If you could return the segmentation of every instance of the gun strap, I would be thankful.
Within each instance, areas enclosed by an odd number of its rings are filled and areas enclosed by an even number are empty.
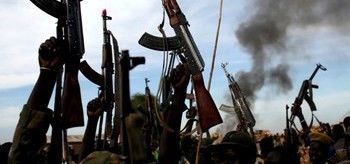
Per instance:
[[[119,77],[120,79],[119,70],[119,57],[120,59],[119,47],[118,42],[116,38],[113,34],[112,31],[108,30],[108,33],[111,35],[112,39],[113,48],[115,65],[115,89],[114,98],[115,108],[113,122],[113,130],[111,136],[111,146],[113,147],[117,147],[118,145],[118,139],[120,132],[120,125],[119,121],[120,115],[119,103],[116,103],[120,100],[120,96],[119,93],[117,89],[119,85]]]
[[[168,66],[169,68],[168,61],[168,51],[163,51],[163,67],[162,69],[161,78],[159,82],[157,93],[155,100],[155,105],[157,102],[157,98],[159,98],[161,91],[161,90],[164,86],[164,74],[166,74],[167,68]],[[174,130],[167,124],[163,121],[160,111],[157,106],[156,104],[155,107],[155,113],[160,125],[161,126],[165,129],[162,130],[166,130],[170,132],[174,132]],[[165,9],[163,9],[163,18],[161,23],[158,27],[158,29],[161,33],[164,40],[163,43],[163,47],[167,49],[166,50],[168,49],[167,44],[167,40],[166,42],[167,37],[163,29],[165,17]],[[167,95],[163,95],[161,96],[165,96]]]

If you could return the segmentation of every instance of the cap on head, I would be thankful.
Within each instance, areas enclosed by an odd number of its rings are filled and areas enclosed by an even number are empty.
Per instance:
[[[253,154],[251,155],[256,155],[257,152],[256,143],[249,135],[243,132],[237,131],[231,131],[227,133],[226,134],[222,140],[222,142],[218,144],[208,146],[208,149],[211,150],[217,150],[225,148],[233,148],[240,151],[244,151],[246,153]]]
[[[334,143],[333,139],[326,134],[322,133],[310,133],[309,136],[311,142],[318,142],[326,145],[330,145]]]

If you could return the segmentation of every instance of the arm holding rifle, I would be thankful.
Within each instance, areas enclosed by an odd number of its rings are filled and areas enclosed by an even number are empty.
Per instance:
[[[84,122],[82,105],[81,101],[80,88],[78,80],[79,64],[82,57],[85,51],[84,44],[82,22],[81,17],[80,0],[63,0],[59,1],[53,0],[31,0],[32,3],[45,12],[50,15],[58,19],[56,30],[57,34],[57,41],[68,48],[66,50],[65,61],[64,84],[63,88],[62,99],[59,100],[62,101],[62,111],[60,108],[60,112],[62,112],[61,124],[59,128],[64,129],[79,126],[83,126]]]
[[[63,56],[61,46],[57,42],[56,38],[52,37],[41,44],[39,51],[39,57],[40,73],[36,83],[27,102],[23,107],[15,132],[11,149],[9,155],[9,163],[38,163],[41,158],[39,154],[40,151],[46,143],[46,133],[52,120],[52,115],[53,113],[51,109],[47,108],[52,94],[59,71],[63,64]]]
[[[184,104],[186,97],[186,92],[190,77],[188,66],[187,64],[179,64],[176,68],[172,70],[171,75],[171,81],[174,88],[174,98],[172,103],[164,113],[164,117],[165,121],[174,131],[163,130],[161,137],[160,144],[160,148],[159,163],[167,163],[171,162],[174,163],[178,163],[180,156],[180,144],[179,146],[180,138],[179,131],[180,129],[182,116],[182,112],[187,109],[186,105]]]
[[[83,160],[88,154],[92,153],[95,149],[95,137],[97,126],[98,120],[100,116],[103,112],[102,106],[100,98],[95,98],[88,103],[87,108],[87,112],[88,120],[84,135],[82,142],[79,158],[79,161]]]

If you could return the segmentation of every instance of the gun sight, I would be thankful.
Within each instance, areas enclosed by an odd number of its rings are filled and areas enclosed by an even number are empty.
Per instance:
[[[317,66],[316,67],[314,71],[310,77],[309,80],[311,81],[314,77],[319,69],[320,69],[324,71],[328,70],[327,69],[319,63],[315,65]]]
[[[145,78],[145,83],[147,88],[148,86],[148,82],[149,82],[151,81],[147,78]]]
[[[326,71],[328,69],[326,68],[322,65],[319,63],[318,62],[317,67],[319,67],[321,70]]]
[[[107,11],[108,10],[104,9],[102,11],[102,16],[104,20],[112,20],[112,17],[108,16],[107,15]]]

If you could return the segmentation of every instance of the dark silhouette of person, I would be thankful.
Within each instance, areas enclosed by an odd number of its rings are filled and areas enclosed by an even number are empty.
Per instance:
[[[257,154],[256,142],[246,133],[239,131],[231,131],[227,133],[226,133],[224,137],[220,143],[218,144],[213,144],[208,146],[207,148],[210,153],[211,161],[216,164],[216,163],[225,164],[233,163],[238,164],[253,164],[256,162]]]
[[[333,139],[326,134],[324,133],[310,133],[309,136],[310,140],[309,153],[310,162],[313,164],[322,164],[326,163],[328,159],[335,155],[335,152],[332,151],[332,146],[334,143]]]
[[[10,142],[7,142],[3,143],[0,147],[0,161],[5,163],[6,164],[7,164],[8,160],[8,156],[12,143]]]
[[[345,143],[344,139],[345,141],[344,135],[345,131],[342,125],[341,124],[337,124],[333,126],[332,131],[332,139],[333,139],[335,144],[334,145],[334,146],[336,150],[343,149],[344,149],[345,144],[344,141]]]
[[[260,149],[261,151],[260,156],[262,159],[266,158],[268,154],[274,147],[273,138],[271,136],[267,136],[263,138],[262,138],[259,143]]]
[[[165,122],[173,131],[168,130],[163,128],[162,134],[160,139],[159,150],[159,155],[158,162],[162,164],[167,164],[172,163],[177,164],[181,158],[180,143],[180,137],[179,133],[182,119],[182,113],[188,108],[185,104],[186,95],[187,87],[189,82],[190,76],[189,68],[187,63],[183,64],[179,63],[176,68],[171,71],[170,78],[171,83],[174,90],[174,95],[173,100],[170,106],[166,110],[163,115]]]
[[[345,132],[346,132],[350,131],[349,127],[350,125],[350,116],[348,116],[344,118],[343,121],[344,128]]]
[[[276,146],[269,152],[264,160],[264,164],[294,164],[290,159],[288,155],[288,151],[287,151],[286,147],[282,146]]]

